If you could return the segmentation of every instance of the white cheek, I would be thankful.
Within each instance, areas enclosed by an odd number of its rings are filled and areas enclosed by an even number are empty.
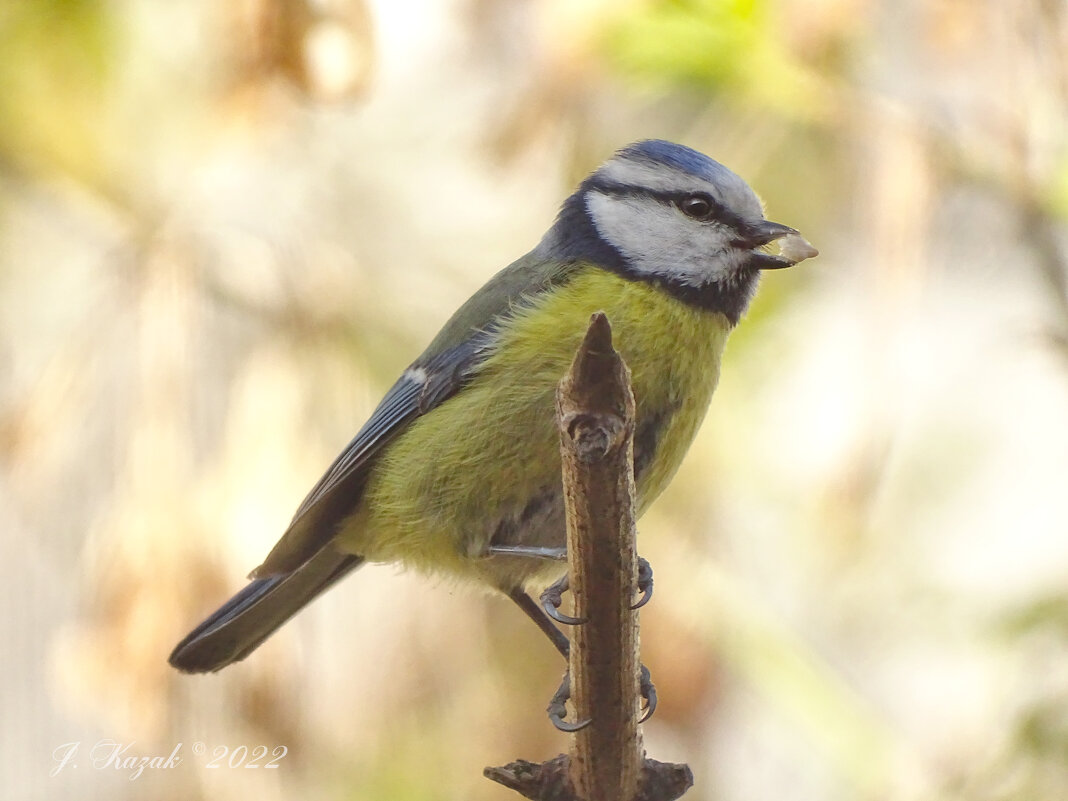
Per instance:
[[[635,197],[618,197],[592,191],[587,197],[587,206],[600,236],[618,249],[635,271],[695,286],[699,286],[725,278],[742,264],[745,255],[729,245],[729,233],[721,227],[697,222],[685,217],[675,209],[649,198]]]

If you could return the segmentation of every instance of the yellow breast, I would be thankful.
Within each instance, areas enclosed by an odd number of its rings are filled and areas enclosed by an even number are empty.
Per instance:
[[[422,569],[486,578],[477,563],[501,518],[529,506],[531,499],[560,488],[560,463],[554,417],[554,394],[595,311],[605,310],[613,326],[614,342],[631,369],[639,435],[655,443],[655,457],[646,459],[636,482],[639,515],[662,491],[678,467],[701,422],[718,379],[721,354],[730,326],[723,315],[690,307],[647,284],[633,281],[590,267],[553,292],[540,295],[515,310],[488,359],[468,386],[415,423],[390,445],[374,468],[359,513],[347,522],[339,540],[343,546],[373,561],[400,561]]]

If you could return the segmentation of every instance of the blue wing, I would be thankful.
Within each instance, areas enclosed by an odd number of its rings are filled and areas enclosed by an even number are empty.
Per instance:
[[[286,531],[262,564],[250,573],[250,578],[259,579],[285,574],[295,570],[322,549],[334,536],[340,523],[356,509],[377,453],[413,421],[456,393],[470,379],[482,359],[491,335],[482,331],[461,344],[448,349],[423,362],[417,360],[391,388],[368,420],[305,498]]]
[[[287,573],[300,567],[332,540],[343,521],[356,510],[377,455],[416,418],[428,412],[459,391],[472,378],[491,347],[495,331],[516,306],[568,279],[581,265],[576,262],[545,260],[536,249],[500,272],[454,314],[427,349],[387,393],[370,418],[302,502],[286,532],[258,568],[249,577],[259,579]]]

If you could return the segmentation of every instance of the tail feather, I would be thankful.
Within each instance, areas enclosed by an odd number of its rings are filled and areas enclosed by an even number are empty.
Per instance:
[[[300,609],[362,563],[363,557],[337,552],[329,545],[293,572],[254,580],[201,623],[176,646],[169,657],[169,664],[183,672],[198,673],[216,671],[247,656]]]

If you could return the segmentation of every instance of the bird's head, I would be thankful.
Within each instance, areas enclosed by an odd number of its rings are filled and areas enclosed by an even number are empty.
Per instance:
[[[721,311],[735,324],[751,298],[760,270],[785,268],[818,254],[793,228],[765,219],[760,199],[740,177],[716,161],[688,147],[660,140],[645,140],[622,149],[586,179],[564,205],[560,217],[542,244],[557,258],[582,258],[635,279],[652,282],[686,301]],[[779,253],[772,253],[768,246],[780,240]]]

